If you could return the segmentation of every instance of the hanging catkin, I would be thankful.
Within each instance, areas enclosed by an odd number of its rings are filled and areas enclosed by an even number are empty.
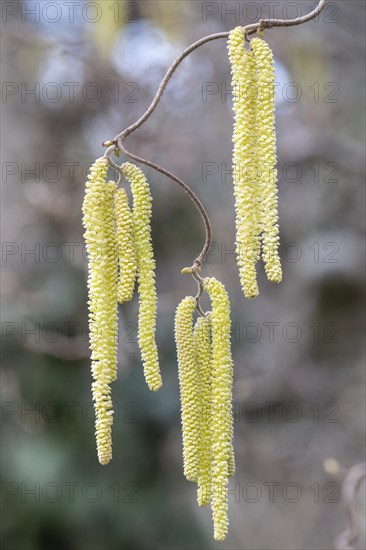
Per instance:
[[[212,304],[212,418],[212,465],[211,469],[212,481],[212,506],[214,525],[214,540],[224,540],[228,529],[227,509],[228,505],[228,492],[229,462],[231,472],[234,468],[232,441],[233,433],[232,396],[233,362],[232,363],[230,336],[231,331],[230,304],[228,295],[223,285],[214,278],[206,278],[204,282],[204,287],[210,296]]]
[[[256,38],[251,41],[251,47],[254,53],[257,72],[258,85],[257,102],[257,124],[258,136],[257,159],[260,174],[262,222],[263,233],[262,238],[262,253],[268,280],[279,283],[282,279],[282,272],[278,249],[279,243],[278,210],[277,187],[275,115],[275,78],[273,54],[267,43],[263,39]]]
[[[196,308],[196,300],[192,297],[185,297],[177,307],[175,318],[175,337],[177,349],[181,407],[183,450],[184,476],[190,481],[197,481],[199,472],[200,428],[200,415],[201,417],[200,405],[199,384],[196,354],[193,332],[193,314]]]
[[[89,260],[88,290],[89,294],[89,320],[93,383],[92,390],[96,414],[96,434],[98,457],[101,464],[106,464],[112,459],[112,446],[111,431],[113,420],[113,415],[110,385],[116,378],[117,370],[117,299],[116,295],[117,281],[117,246],[115,232],[113,205],[113,196],[117,186],[113,182],[105,183],[108,165],[106,159],[100,157],[92,166],[88,178],[83,206],[83,222],[85,229],[84,233]]]
[[[120,304],[125,303],[131,300],[134,292],[137,266],[136,261],[135,243],[133,237],[133,219],[131,210],[129,206],[127,193],[123,188],[118,188],[114,196],[114,204],[116,224],[116,232],[118,248],[119,266],[119,272],[117,290],[117,299]]]
[[[235,116],[233,139],[233,172],[236,218],[236,254],[242,288],[246,297],[253,298],[258,295],[258,288],[256,274],[256,266],[260,253],[260,195],[257,160],[256,109],[256,70],[253,52],[247,51],[244,46],[245,38],[241,27],[237,27],[230,32],[228,43],[229,56],[232,70],[233,105]]]
[[[199,506],[204,506],[210,503],[211,499],[211,466],[212,454],[211,450],[212,442],[212,430],[213,428],[211,420],[212,410],[212,363],[211,340],[211,313],[203,317],[199,317],[196,322],[194,330],[194,343],[197,363],[199,383],[200,409],[200,435],[199,458],[199,465],[198,488],[197,498]]]
[[[157,348],[155,338],[156,325],[157,295],[155,285],[155,262],[152,250],[150,220],[151,220],[152,200],[148,183],[142,171],[136,166],[130,163],[126,163],[122,165],[123,173],[130,183],[133,197],[133,232],[136,250],[138,287],[139,297],[138,338],[144,370],[145,379],[150,389],[156,392],[162,385]]]

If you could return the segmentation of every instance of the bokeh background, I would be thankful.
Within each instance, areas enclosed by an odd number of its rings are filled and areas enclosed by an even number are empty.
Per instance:
[[[95,451],[87,327],[87,268],[80,214],[88,165],[103,152],[102,143],[136,120],[147,107],[167,67],[182,49],[202,36],[268,17],[297,17],[316,5],[307,1],[206,2],[178,0],[62,2],[2,1],[2,351],[2,542],[6,550],[225,549],[299,549],[364,548],[362,464],[364,460],[364,300],[364,199],[365,3],[361,1],[331,1],[316,21],[291,29],[274,29],[265,33],[276,59],[280,221],[284,278],[279,286],[267,282],[260,267],[260,296],[251,302],[242,296],[234,256],[233,196],[230,170],[232,119],[229,64],[224,39],[209,43],[193,53],[177,71],[152,118],[128,140],[129,149],[170,169],[192,186],[207,207],[214,229],[214,241],[203,273],[223,280],[231,296],[233,328],[235,441],[237,472],[230,484],[230,532],[224,544],[213,542],[210,511],[197,507],[195,487],[183,478],[177,367],[173,329],[175,305],[196,288],[190,277],[180,275],[181,268],[190,264],[200,250],[204,232],[198,213],[178,187],[155,172],[147,170],[153,193],[153,232],[159,300],[158,339],[164,386],[157,394],[149,392],[144,382],[136,338],[137,299],[120,309],[119,378],[112,388],[116,411],[113,462],[105,468],[98,464]],[[351,505],[357,538],[348,546],[348,513]]]

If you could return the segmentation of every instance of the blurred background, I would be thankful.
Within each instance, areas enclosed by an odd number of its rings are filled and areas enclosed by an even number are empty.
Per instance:
[[[84,183],[90,164],[103,153],[102,143],[135,121],[148,106],[166,69],[183,48],[201,37],[269,17],[294,18],[313,9],[315,1],[208,2],[179,0],[57,2],[15,1],[2,1],[2,350],[2,542],[6,550],[225,549],[299,549],[364,548],[362,464],[364,460],[364,257],[365,3],[361,1],[331,1],[316,21],[290,29],[275,29],[264,32],[276,59],[280,222],[284,278],[279,286],[267,282],[260,265],[260,296],[251,302],[242,296],[235,259],[231,157],[232,112],[229,67],[225,40],[216,40],[195,51],[178,69],[152,118],[127,141],[129,149],[166,167],[192,186],[207,207],[214,228],[214,241],[202,273],[218,277],[229,291],[232,305],[232,339],[235,364],[234,405],[237,472],[230,484],[229,535],[224,543],[213,542],[210,510],[197,507],[195,486],[183,478],[177,367],[173,329],[175,307],[183,297],[196,291],[192,279],[179,273],[182,267],[190,265],[202,246],[203,228],[197,211],[178,187],[155,172],[146,170],[153,191],[153,240],[156,257],[159,301],[158,332],[163,389],[150,394],[144,382],[136,339],[137,298],[120,309],[119,377],[112,390],[115,404],[114,459],[106,468],[98,464],[95,449],[87,321],[87,269],[81,217]],[[348,517],[355,518],[353,543]]]

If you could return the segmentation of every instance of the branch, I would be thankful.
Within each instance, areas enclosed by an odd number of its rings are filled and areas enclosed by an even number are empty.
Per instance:
[[[150,105],[140,118],[133,124],[115,136],[115,138],[105,143],[115,144],[119,150],[129,157],[135,160],[153,168],[174,181],[188,194],[200,212],[204,222],[206,233],[206,238],[203,249],[194,263],[194,270],[198,269],[204,260],[211,243],[211,225],[207,214],[201,202],[189,186],[177,177],[163,168],[156,164],[131,153],[124,147],[124,143],[125,138],[140,127],[151,115],[157,106],[170,79],[177,68],[184,59],[192,52],[204,44],[211,41],[222,38],[227,38],[231,32],[221,32],[206,36],[197,41],[184,50],[175,60],[170,67],[163,78],[159,87]],[[302,24],[316,18],[324,8],[327,0],[320,0],[315,9],[308,14],[291,20],[271,19],[262,19],[255,23],[243,27],[243,34],[246,38],[252,34],[276,27],[288,27]]]
[[[210,41],[220,38],[225,38],[229,36],[229,32],[218,33],[212,34],[202,38],[189,46],[177,57],[164,76],[154,98],[146,111],[137,121],[122,132],[117,135],[115,139],[119,137],[126,137],[142,125],[150,116],[155,109],[171,77],[179,65],[189,54],[202,45]]]
[[[257,23],[244,27],[247,36],[256,32],[261,31],[265,29],[270,29],[274,27],[287,27],[294,26],[308,22],[316,18],[321,12],[324,8],[327,0],[320,0],[318,4],[315,9],[308,14],[291,20],[271,19],[262,19]]]
[[[212,236],[212,231],[210,221],[207,213],[201,201],[189,186],[176,176],[164,168],[148,160],[138,156],[132,153],[126,149],[123,143],[123,140],[119,138],[117,143],[119,150],[129,157],[136,161],[144,164],[154,169],[177,183],[189,196],[199,211],[203,219],[206,233],[206,237],[204,246],[200,254],[196,259],[192,268],[194,271],[200,268],[208,251],[211,244]]]

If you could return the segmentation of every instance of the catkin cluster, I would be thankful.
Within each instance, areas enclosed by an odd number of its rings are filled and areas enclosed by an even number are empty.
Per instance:
[[[178,358],[182,423],[184,473],[187,479],[198,483],[198,502],[200,506],[211,504],[214,524],[214,540],[224,540],[228,529],[227,507],[228,495],[228,479],[235,471],[233,447],[232,390],[233,366],[231,355],[230,332],[230,302],[224,286],[214,278],[204,279],[204,287],[211,299],[213,310],[204,317],[198,317],[194,327],[193,316],[197,304],[194,297],[185,297],[177,308],[175,320],[175,334]]]
[[[229,32],[228,49],[232,72],[233,104],[235,119],[233,137],[233,172],[236,218],[236,251],[242,288],[246,297],[253,298],[258,295],[256,267],[261,251],[268,279],[275,282],[281,282],[282,273],[278,250],[279,246],[279,229],[278,224],[275,113],[275,80],[273,56],[268,44],[258,37],[250,41],[251,47],[249,51],[245,49],[243,32],[240,26]]]
[[[156,311],[155,268],[150,232],[151,197],[146,178],[137,167],[127,163],[122,168],[131,185],[133,197],[133,210],[129,208],[128,197],[124,189],[119,189],[114,182],[106,182],[108,162],[105,158],[98,158],[92,166],[88,178],[83,206],[84,235],[89,259],[88,265],[89,325],[93,383],[92,390],[96,414],[96,434],[98,458],[101,464],[106,464],[112,459],[112,437],[113,409],[110,384],[116,379],[117,369],[118,303],[124,303],[132,299],[137,275],[139,286],[140,305],[139,318],[139,344],[144,365],[145,378],[150,388],[155,391],[161,386],[161,381],[155,339]]]

